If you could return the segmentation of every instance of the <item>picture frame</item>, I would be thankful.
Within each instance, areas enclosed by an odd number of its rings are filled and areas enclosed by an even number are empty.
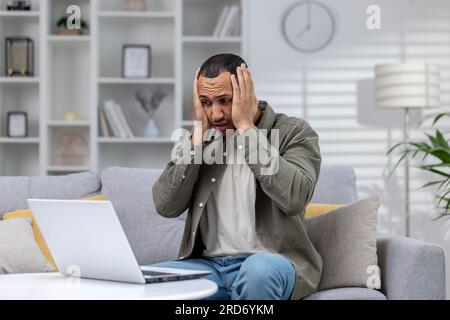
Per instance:
[[[7,11],[30,11],[31,9],[31,5],[30,1],[18,0],[7,1]]]
[[[122,78],[150,78],[151,74],[151,45],[131,44],[127,44],[123,46],[122,57]]]
[[[32,38],[26,37],[5,37],[5,75],[9,77],[22,76],[34,76],[34,42]]]
[[[26,112],[10,111],[11,112],[7,112],[7,131],[6,133],[7,137],[16,138],[20,138],[29,136],[28,135],[28,117]]]

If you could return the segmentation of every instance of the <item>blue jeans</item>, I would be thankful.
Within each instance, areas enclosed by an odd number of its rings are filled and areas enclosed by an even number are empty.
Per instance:
[[[258,253],[254,254],[241,256],[225,256],[207,257],[170,261],[153,264],[150,266],[159,267],[204,270],[213,272],[206,277],[218,284],[218,291],[206,300],[289,300],[292,294],[296,278],[296,272],[291,262],[286,258],[281,255],[270,253]]]

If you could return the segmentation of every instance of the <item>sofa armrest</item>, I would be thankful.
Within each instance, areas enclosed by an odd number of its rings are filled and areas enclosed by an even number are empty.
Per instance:
[[[435,245],[410,238],[395,236],[384,236],[377,239],[377,246],[378,264],[381,270],[381,289],[388,299],[400,300],[401,299],[416,299],[420,300],[431,299],[446,299],[445,278],[445,254],[443,249]]]

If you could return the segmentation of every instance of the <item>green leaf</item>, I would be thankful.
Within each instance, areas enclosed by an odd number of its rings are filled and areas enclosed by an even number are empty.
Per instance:
[[[446,217],[450,216],[450,214],[446,212],[441,212],[438,216],[432,219],[434,221],[436,221],[445,217]]]
[[[435,181],[429,182],[421,186],[420,188],[424,188],[429,187],[433,185],[435,185],[439,183],[441,183],[442,186],[442,183],[446,183],[444,182],[448,180],[437,180],[439,181]]]
[[[448,187],[450,183],[450,179],[445,180],[447,181],[444,180],[443,182],[439,187],[440,190],[442,187],[446,188]],[[444,185],[445,183],[445,187]]]
[[[450,178],[450,174],[448,174],[439,170],[434,169],[430,168],[431,169],[425,169],[425,170],[441,175],[447,178]]]
[[[443,162],[446,163],[450,163],[450,154],[448,150],[439,149],[436,149],[432,150],[428,153],[439,159]]]
[[[396,163],[391,171],[388,175],[388,177],[390,177],[397,167],[405,157],[407,154],[406,152],[405,155],[404,153]]]
[[[440,113],[436,115],[433,121],[432,125],[435,125],[442,117],[446,116],[450,116],[450,113],[448,112],[442,112],[444,113]]]
[[[450,198],[446,198],[446,197],[450,192],[450,190],[448,190],[448,191],[443,194],[444,195],[438,196],[436,196],[440,199],[439,200],[437,205],[439,206],[442,201],[445,201],[450,202]]]
[[[441,131],[437,130],[436,131],[436,139],[439,145],[440,146],[445,149],[449,150],[450,149],[448,143],[443,135]]]
[[[417,167],[419,167],[424,169],[440,167],[450,167],[450,163],[438,163],[440,164],[435,164],[421,165]]]
[[[398,147],[402,145],[403,143],[404,145],[404,142],[400,142],[390,148],[387,152],[386,155],[388,155]]]

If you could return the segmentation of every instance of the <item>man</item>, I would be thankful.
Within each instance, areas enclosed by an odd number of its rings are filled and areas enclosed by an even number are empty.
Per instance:
[[[256,98],[251,72],[241,57],[231,54],[220,54],[211,57],[197,70],[193,85],[193,101],[196,119],[200,125],[196,126],[188,140],[179,144],[173,159],[169,162],[161,176],[153,187],[153,195],[157,213],[168,218],[175,218],[189,208],[178,260],[155,264],[154,266],[212,271],[208,278],[218,284],[218,292],[210,299],[299,299],[316,291],[322,273],[322,260],[309,238],[309,231],[304,219],[305,208],[312,196],[319,175],[321,159],[317,133],[304,120],[274,113],[269,104]],[[234,142],[244,136],[250,137],[250,144],[225,142],[225,152],[220,157],[227,158],[231,152],[244,159],[241,163],[227,161],[210,164],[195,161],[213,145],[222,142],[226,138]],[[207,132],[212,130],[222,134],[223,139],[208,139]],[[263,163],[261,151],[271,153]],[[279,137],[275,144],[270,141],[272,136]],[[180,161],[183,156],[191,161]]]

